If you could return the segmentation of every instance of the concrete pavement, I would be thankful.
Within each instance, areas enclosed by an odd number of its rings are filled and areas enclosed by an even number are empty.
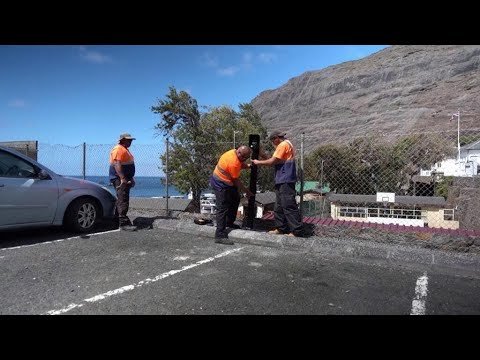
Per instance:
[[[480,270],[480,255],[475,253],[464,253],[440,250],[433,248],[423,248],[416,246],[406,246],[405,242],[401,243],[395,241],[391,243],[379,242],[357,237],[342,231],[341,236],[334,237],[327,234],[315,235],[304,238],[299,238],[282,235],[271,235],[266,233],[267,228],[263,221],[251,230],[231,230],[228,237],[236,243],[241,243],[275,248],[296,249],[302,251],[361,258],[382,259],[390,261],[423,264]],[[182,213],[179,220],[165,217],[165,211],[152,207],[145,206],[143,201],[141,207],[134,201],[129,212],[129,217],[139,229],[153,229],[153,228],[177,231],[183,233],[214,238],[215,227],[208,225],[198,225],[193,222],[193,218],[201,214]],[[391,234],[391,238],[395,238],[396,234]],[[387,232],[384,237],[390,236]]]

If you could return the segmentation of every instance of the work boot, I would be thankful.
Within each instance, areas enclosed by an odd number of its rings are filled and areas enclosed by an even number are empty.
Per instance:
[[[230,224],[232,225],[227,225],[227,228],[236,229],[241,229],[241,226],[240,226],[236,224]]]
[[[127,226],[131,226],[133,225],[131,221],[128,217],[120,217],[119,220],[119,225],[120,227]]]

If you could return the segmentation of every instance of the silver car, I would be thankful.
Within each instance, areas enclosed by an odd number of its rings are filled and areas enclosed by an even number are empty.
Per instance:
[[[116,197],[105,187],[90,181],[61,176],[30,158],[14,150],[0,146],[0,230],[9,229],[16,229],[39,226],[63,225],[76,232],[87,232],[93,229],[102,218],[114,219]]]

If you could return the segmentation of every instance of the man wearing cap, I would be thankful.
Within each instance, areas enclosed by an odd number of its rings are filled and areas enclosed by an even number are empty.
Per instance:
[[[291,142],[285,139],[286,133],[281,131],[275,130],[270,134],[269,138],[275,147],[275,151],[271,158],[264,160],[252,160],[252,163],[259,166],[274,166],[275,170],[275,184],[276,200],[274,209],[276,229],[268,232],[272,234],[285,234],[291,236],[303,237],[304,233],[303,225],[300,217],[300,213],[295,198],[296,193],[295,186],[297,180],[295,158],[295,150]]]
[[[235,221],[240,201],[239,189],[244,192],[249,196],[253,195],[250,190],[243,185],[239,178],[241,170],[250,168],[250,165],[244,162],[251,156],[251,149],[243,144],[236,149],[230,150],[224,153],[220,158],[210,178],[210,184],[214,191],[216,199],[216,222],[215,243],[230,245],[234,244],[232,240],[228,239],[226,228],[240,228],[233,222]]]
[[[127,215],[129,207],[129,200],[130,190],[135,184],[134,176],[135,174],[135,169],[134,158],[128,148],[132,145],[132,141],[136,139],[127,133],[125,133],[120,135],[119,142],[110,152],[110,157],[109,178],[116,190],[117,196],[117,202],[116,206],[119,217],[119,226],[127,231],[132,224]]]

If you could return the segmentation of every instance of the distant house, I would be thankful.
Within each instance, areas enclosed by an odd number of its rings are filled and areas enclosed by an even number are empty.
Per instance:
[[[377,195],[366,195],[338,194],[332,193],[327,196],[331,203],[331,217],[336,220],[342,220],[388,224],[392,224],[438,228],[455,229],[459,229],[459,222],[456,218],[455,209],[451,208],[446,208],[446,202],[443,197],[421,196],[395,196],[394,202],[389,203],[377,202]]]
[[[411,183],[412,195],[417,196],[435,196],[435,182],[439,179],[435,176],[429,176],[413,175],[411,179]]]
[[[330,192],[330,188],[328,183],[324,184],[323,187],[320,187],[320,182],[318,181],[305,181],[304,184],[303,190],[304,194],[307,193],[313,193],[322,195],[327,193]],[[301,182],[297,182],[295,186],[296,193],[300,193],[301,187]]]
[[[200,199],[200,213],[205,214],[215,214],[216,212],[216,198],[214,194],[212,193],[206,193],[208,194],[203,194]]]
[[[265,213],[269,211],[273,211],[276,197],[275,192],[267,192],[263,193],[256,193],[255,198],[256,218],[262,218]],[[245,213],[244,207],[247,207],[248,203],[248,198],[243,198],[238,210],[238,214],[244,215]]]
[[[308,201],[319,200],[326,194],[330,192],[330,188],[328,183],[321,188],[320,187],[320,183],[317,181],[305,181],[303,189],[303,200],[304,202]],[[299,196],[301,189],[301,183],[297,182],[295,187],[297,194],[297,203],[301,202],[300,201],[300,196]]]
[[[330,211],[330,206],[325,203],[326,199],[325,195],[330,192],[330,188],[328,183],[321,187],[320,186],[320,182],[316,181],[305,181],[304,185],[303,194],[303,205],[302,210],[304,216],[322,216],[320,217],[328,216]],[[297,181],[296,188],[297,194],[296,199],[298,204],[300,204],[300,187],[301,183]]]
[[[453,158],[445,159],[435,164],[428,170],[421,170],[420,176],[431,176],[435,174],[439,175],[441,174],[445,176],[467,177],[471,177],[476,175],[480,175],[480,140],[473,143],[460,147],[460,159]]]

